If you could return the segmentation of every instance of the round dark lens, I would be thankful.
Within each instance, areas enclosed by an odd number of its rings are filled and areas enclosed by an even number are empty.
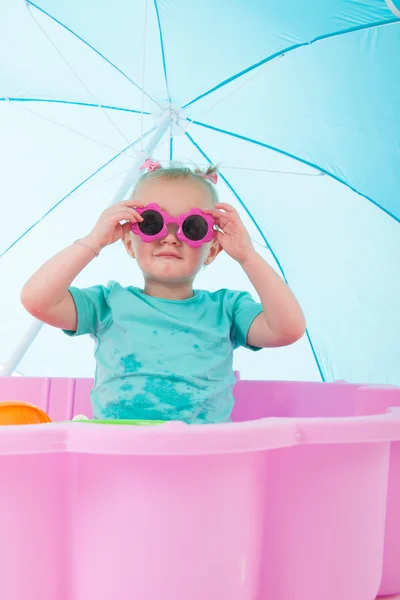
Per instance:
[[[163,220],[162,216],[158,211],[152,210],[147,210],[140,213],[144,220],[138,223],[138,227],[142,233],[149,236],[156,235],[162,231],[163,225]]]
[[[194,241],[198,241],[202,239],[207,235],[208,229],[208,225],[206,221],[202,216],[198,215],[193,215],[186,218],[182,226],[182,230],[185,236],[190,240]]]

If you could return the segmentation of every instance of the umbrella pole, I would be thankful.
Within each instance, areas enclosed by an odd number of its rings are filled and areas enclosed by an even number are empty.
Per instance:
[[[167,111],[160,121],[144,150],[138,156],[131,170],[127,174],[110,205],[112,205],[124,199],[127,193],[137,180],[140,174],[140,169],[144,161],[148,158],[164,135],[171,124],[173,115],[170,111]]]
[[[21,360],[40,331],[43,325],[43,323],[37,320],[35,320],[26,332],[16,348],[5,364],[3,368],[0,372],[0,376],[10,376],[13,374]]]
[[[113,200],[110,205],[112,205],[122,200],[139,177],[140,173],[140,169],[144,162],[153,151],[168,129],[172,121],[173,117],[172,111],[168,110],[160,121],[144,150],[137,157],[134,164],[131,169],[127,174],[123,182],[115,195]],[[0,372],[0,376],[9,376],[13,374],[22,359],[41,330],[43,323],[36,319],[27,331],[18,345]]]

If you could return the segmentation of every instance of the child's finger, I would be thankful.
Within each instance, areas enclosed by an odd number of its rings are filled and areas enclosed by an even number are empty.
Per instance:
[[[132,212],[137,221],[141,221],[140,222],[144,221],[144,218],[140,215],[142,214],[138,213],[135,209],[132,209]]]
[[[215,218],[214,220],[215,224],[221,227],[223,227],[232,220],[230,216],[221,214],[220,216]]]
[[[146,206],[146,205],[147,204],[138,202],[135,198],[130,198],[130,199],[123,201],[119,204],[130,207],[143,208]]]
[[[215,221],[225,218],[230,218],[229,213],[220,211],[215,209],[205,209],[203,212],[213,217]]]
[[[216,239],[222,246],[223,242],[224,233],[220,231],[219,230],[216,234]]]
[[[202,213],[203,212],[206,214],[214,215],[218,215],[222,214],[221,212],[216,209],[212,208],[213,209],[209,208],[211,209],[202,209]]]
[[[125,235],[131,231],[131,222],[127,222],[122,225],[122,235]]]
[[[127,210],[120,210],[118,211],[112,212],[109,219],[116,223],[124,220],[131,221],[133,214]]]
[[[227,222],[236,216],[234,213],[226,212],[222,212],[218,210],[214,209],[208,209],[203,211],[206,212],[212,216],[214,220],[217,224],[221,222]]]
[[[112,220],[116,223],[118,222],[125,221],[129,221],[130,223],[134,223],[144,219],[142,219],[139,214],[137,218],[133,211],[127,210],[128,209],[124,210],[117,211],[111,215]]]
[[[123,219],[129,220],[132,222],[137,222],[137,221],[141,222],[144,220],[142,216],[136,210],[126,207],[125,209],[116,211],[113,213],[114,219],[118,215],[124,215]]]
[[[237,212],[235,208],[230,205],[226,203],[217,203],[216,205],[215,203],[215,208],[222,209],[227,212],[232,214],[236,214]]]

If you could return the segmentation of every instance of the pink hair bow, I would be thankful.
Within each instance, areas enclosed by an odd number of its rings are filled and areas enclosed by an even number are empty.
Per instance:
[[[217,184],[218,180],[218,174],[215,172],[211,172],[213,173],[198,173],[201,177],[212,182],[213,184]]]
[[[148,158],[143,164],[140,168],[140,170],[147,169],[148,172],[151,172],[157,170],[161,168],[161,165],[159,161],[156,161],[151,158]]]

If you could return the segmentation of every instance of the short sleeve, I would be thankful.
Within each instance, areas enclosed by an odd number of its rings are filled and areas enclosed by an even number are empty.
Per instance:
[[[110,306],[107,301],[110,290],[102,286],[95,286],[81,289],[74,287],[69,288],[69,292],[74,300],[77,314],[77,327],[76,331],[63,330],[68,336],[77,336],[85,334],[90,334],[95,335],[105,329],[111,321],[112,317]]]
[[[247,345],[247,336],[251,325],[254,320],[263,310],[262,303],[256,302],[248,292],[236,292],[232,300],[233,304],[232,309],[232,315],[231,336],[235,348],[242,346],[257,352],[262,348],[259,347]]]

